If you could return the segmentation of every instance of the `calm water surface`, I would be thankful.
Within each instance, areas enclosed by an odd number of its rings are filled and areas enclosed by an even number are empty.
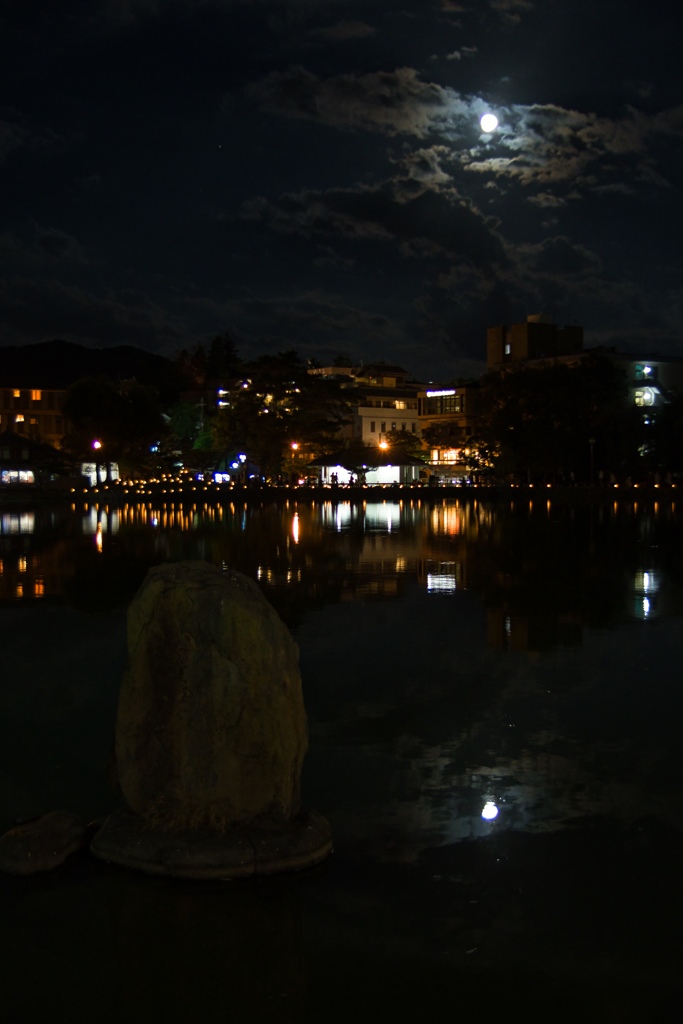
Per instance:
[[[683,533],[676,503],[576,505],[524,499],[497,503],[449,498],[442,501],[290,503],[0,509],[0,633],[4,658],[0,699],[0,828],[62,806],[95,818],[119,805],[107,777],[118,685],[125,662],[125,608],[151,565],[195,557],[241,570],[257,580],[298,641],[311,741],[304,768],[304,797],[332,823],[336,853],[314,872],[249,883],[181,883],[147,878],[83,858],[42,879],[0,878],[4,959],[12,967],[11,1020],[81,1019],[94,1008],[99,1019],[272,1021],[411,1020],[437,1014],[474,1013],[482,1019],[663,1020],[680,994],[680,891],[683,689]]]

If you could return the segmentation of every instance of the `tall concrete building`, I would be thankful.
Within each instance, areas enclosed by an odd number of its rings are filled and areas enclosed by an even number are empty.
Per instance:
[[[583,350],[583,328],[577,325],[559,326],[541,315],[528,316],[526,321],[509,325],[503,325],[489,328],[487,332],[487,366],[489,370],[501,369],[511,363],[534,360],[553,359],[580,354]]]

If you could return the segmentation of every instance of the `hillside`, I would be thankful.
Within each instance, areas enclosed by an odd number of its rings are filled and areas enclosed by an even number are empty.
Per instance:
[[[13,388],[65,388],[76,380],[88,376],[105,376],[114,380],[136,379],[140,383],[157,387],[164,396],[171,396],[181,385],[175,363],[165,357],[131,346],[120,346],[105,348],[91,348],[60,340],[24,346],[0,346],[0,387]]]

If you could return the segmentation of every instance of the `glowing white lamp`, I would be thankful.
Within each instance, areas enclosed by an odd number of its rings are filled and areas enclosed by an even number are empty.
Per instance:
[[[487,112],[480,118],[480,125],[484,133],[490,134],[498,127],[498,119],[493,113]]]

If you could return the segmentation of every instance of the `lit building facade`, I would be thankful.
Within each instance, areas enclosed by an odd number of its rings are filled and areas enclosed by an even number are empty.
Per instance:
[[[419,436],[420,430],[417,399],[419,384],[409,380],[409,375],[402,367],[385,364],[371,364],[354,370],[348,385],[358,394],[358,401],[351,413],[349,426],[342,432],[342,436],[368,444],[380,444],[385,440],[387,434],[401,432]]]
[[[417,397],[420,432],[424,446],[429,452],[429,463],[434,473],[447,481],[462,481],[469,478],[472,468],[470,460],[471,451],[469,444],[476,431],[479,403],[479,389],[476,381],[466,385],[448,388],[419,390]]]
[[[9,430],[34,441],[40,441],[58,448],[67,431],[66,422],[62,412],[66,395],[66,390],[48,389],[10,388],[0,388],[0,432]]]

